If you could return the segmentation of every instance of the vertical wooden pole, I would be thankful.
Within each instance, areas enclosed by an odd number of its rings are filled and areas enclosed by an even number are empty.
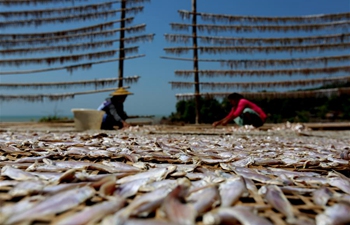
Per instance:
[[[126,6],[126,2],[127,1],[123,0],[121,2],[121,19],[120,26],[121,30],[120,30],[119,53],[119,59],[118,76],[119,80],[118,83],[118,87],[123,87],[123,78],[124,66],[124,62],[125,54],[124,47],[125,29],[124,31],[125,25],[125,20],[126,14],[125,10]]]
[[[197,26],[196,28],[197,22],[197,14],[196,16],[197,10],[197,4],[196,0],[192,0],[192,26],[193,46],[193,64],[194,72],[195,92],[195,114],[196,112],[195,123],[199,125],[200,119],[200,94],[199,96],[200,91],[199,82],[198,63],[198,58],[197,39]]]

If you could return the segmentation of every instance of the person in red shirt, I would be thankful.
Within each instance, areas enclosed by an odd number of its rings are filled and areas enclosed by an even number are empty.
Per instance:
[[[229,114],[224,118],[220,120],[213,123],[212,126],[215,127],[219,125],[228,125],[226,124],[233,120],[240,126],[249,125],[251,125],[257,128],[258,127],[262,126],[264,124],[267,117],[264,111],[258,106],[254,103],[246,99],[240,94],[236,93],[232,93],[227,97],[230,102],[231,105],[233,106]]]

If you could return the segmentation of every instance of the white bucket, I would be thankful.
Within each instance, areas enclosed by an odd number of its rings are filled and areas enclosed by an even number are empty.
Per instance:
[[[103,111],[92,109],[86,109],[80,108],[78,109],[74,109],[70,110],[74,113],[74,117],[75,129],[79,131],[88,130],[100,130],[103,117],[103,115],[106,113]]]

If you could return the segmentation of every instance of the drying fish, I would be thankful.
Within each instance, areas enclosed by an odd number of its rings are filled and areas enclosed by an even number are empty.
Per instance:
[[[186,198],[187,202],[188,202],[192,203],[194,208],[197,212],[198,215],[201,215],[206,212],[214,208],[221,203],[221,197],[217,187],[215,186],[210,186],[199,190],[192,193]]]
[[[34,206],[38,204],[37,203],[43,200],[46,197],[38,195],[40,196],[34,196],[26,198],[23,199],[15,204],[11,205],[3,206],[0,208],[0,224],[5,224],[5,222],[10,216],[20,214],[25,211],[28,210]]]
[[[336,187],[348,194],[350,194],[350,182],[349,180],[342,177],[332,177],[328,178],[328,181],[329,185]]]
[[[294,184],[294,182],[288,178],[285,174],[280,174],[278,177],[278,179],[283,183],[281,184],[289,186]]]
[[[13,188],[11,189],[9,193],[12,197],[25,196],[33,193],[37,193],[41,191],[44,187],[44,183],[40,182],[42,181],[38,181],[32,180],[34,181],[23,181],[18,184]]]
[[[279,159],[267,158],[256,158],[258,159],[254,159],[254,165],[259,166],[275,165],[283,164],[281,163],[283,162]]]
[[[49,157],[49,155],[44,155],[46,156],[29,157],[27,157],[15,160],[16,163],[33,163],[37,161],[38,162],[42,161],[45,158]]]
[[[4,166],[1,170],[1,176],[6,176],[14,180],[34,180],[38,179],[37,177],[28,172],[23,171],[19,169],[14,168],[10,166]]]
[[[8,153],[19,153],[23,152],[22,150],[14,146],[9,145],[9,146],[5,144],[0,142],[0,151],[2,151]]]
[[[128,206],[122,209],[114,215],[106,219],[103,224],[124,224],[124,222],[128,220],[130,216],[138,215],[141,216],[147,216],[151,213],[153,212],[160,207],[166,197],[172,190],[173,189],[166,187],[164,187],[138,197],[131,202]]]
[[[238,175],[243,176],[245,178],[247,178],[253,180],[258,181],[265,184],[274,184],[279,185],[283,183],[279,180],[270,178],[270,177],[260,174],[259,174],[255,172],[251,172],[235,171]]]
[[[135,195],[138,191],[140,187],[148,183],[148,182],[152,182],[152,180],[148,178],[142,178],[121,184],[120,187],[116,190],[114,194],[126,198]]]
[[[176,224],[187,225],[194,225],[195,223],[195,219],[197,214],[193,205],[188,203],[189,204],[187,204],[182,203],[184,200],[190,186],[190,182],[185,180],[184,181],[184,182],[180,184],[173,190],[168,195],[164,200],[161,207],[161,211],[162,215],[170,221]]]
[[[140,187],[139,190],[139,191],[144,192],[148,192],[153,191],[160,188],[164,187],[168,187],[172,188],[176,186],[177,185],[177,181],[175,180],[171,180],[167,179],[165,180],[158,181],[147,183],[147,184]]]
[[[57,182],[60,183],[67,182],[71,182],[75,179],[76,179],[75,175],[76,171],[76,169],[71,169],[67,171],[62,174],[59,178]]]
[[[190,172],[194,171],[195,168],[196,170],[197,165],[193,164],[177,164],[176,171],[182,171],[188,173],[186,172]],[[148,165],[152,168],[162,168],[166,167],[173,166],[172,164],[163,163],[161,164],[149,163]]]
[[[236,224],[238,220],[241,224],[246,225],[273,225],[270,221],[265,218],[259,216],[252,212],[252,210],[250,207],[240,206],[234,206],[236,207],[224,208],[219,208],[207,213],[203,216],[203,223],[206,225],[232,224]]]
[[[121,172],[140,172],[141,170],[140,168],[126,164],[127,163],[119,162],[103,161],[102,164],[109,166],[114,168],[114,173]]]
[[[148,178],[157,181],[164,179],[167,174],[174,171],[176,168],[176,166],[169,166],[171,167],[163,168],[157,168],[151,169],[145,172],[143,172],[133,175],[122,178],[118,180],[117,179],[117,184],[120,184],[143,178]]]
[[[90,151],[90,150],[84,147],[70,147],[66,150],[68,151],[65,151],[63,155],[76,156],[83,156],[83,157],[88,155]]]
[[[221,198],[221,207],[228,207],[234,205],[242,195],[247,194],[247,189],[243,177],[239,176],[234,178],[229,179],[225,182],[220,184],[219,189],[220,194]]]
[[[112,153],[108,152],[110,151],[102,150],[95,150],[93,151],[89,151],[88,156],[88,157],[93,158],[99,158],[101,157],[108,158],[112,156]]]
[[[62,175],[63,174],[56,171],[54,172],[30,172],[31,174],[36,176],[42,180],[44,180],[48,182],[53,182],[53,183],[58,181]]]
[[[63,212],[69,209],[78,205],[94,195],[95,190],[90,187],[83,187],[78,189],[69,190],[65,192],[61,192],[57,194],[47,198],[41,202],[29,209],[19,214],[13,215],[6,220],[4,224],[12,224],[17,223],[23,221],[29,221],[37,219],[47,215],[51,215]]]
[[[189,180],[201,180],[206,178],[207,177],[206,175],[202,173],[190,172],[191,173],[187,173],[186,176]]]
[[[349,215],[350,209],[350,205],[345,203],[340,203],[326,208],[326,210],[322,213],[317,215],[316,218],[316,224],[319,225],[341,225],[346,224],[350,222],[350,213]]]
[[[298,183],[301,183],[306,184],[311,186],[314,185],[323,185],[328,183],[328,182],[327,178],[323,177],[315,177],[303,176],[299,176],[301,177],[297,177],[292,180]]]
[[[85,186],[90,185],[90,183],[82,182],[78,182],[80,183],[68,183],[58,184],[46,186],[41,190],[41,193],[53,195],[54,194],[58,194],[56,193],[61,192],[78,188]]]
[[[232,167],[230,168],[241,167],[246,167],[254,163],[254,158],[252,157],[248,157],[241,159],[237,161],[233,162],[229,164]]]
[[[291,186],[282,186],[284,187],[280,187],[280,190],[284,193],[295,193],[302,194],[302,195],[307,193],[311,193],[315,191],[317,189],[310,188],[306,188]]]
[[[61,220],[52,222],[52,225],[77,225],[94,224],[100,220],[105,216],[109,214],[114,213],[123,207],[125,202],[124,199],[120,198],[121,199],[116,199],[113,201],[108,201],[89,207],[86,208],[80,212],[77,213],[63,218]]]
[[[285,174],[287,177],[292,178],[305,176],[312,177],[320,177],[320,174],[313,172],[305,172],[293,171],[277,168],[276,168],[271,167],[267,169],[268,173],[272,174],[277,176],[281,174]]]
[[[287,217],[287,222],[288,220],[291,224],[294,220],[295,222],[295,217],[291,203],[288,200],[278,186],[274,185],[268,185],[266,186],[262,186],[259,190],[259,194],[263,195],[264,196],[266,201],[273,206],[276,210],[280,212]]]
[[[344,206],[350,203],[349,185],[350,179],[335,171],[342,171],[347,174],[349,143],[348,134],[345,138],[334,132],[326,132],[322,135],[315,135],[310,131],[307,136],[284,130],[264,131],[245,127],[241,129],[233,128],[215,129],[198,126],[171,127],[173,134],[169,134],[166,126],[157,126],[151,125],[103,133],[79,132],[59,132],[33,131],[0,132],[0,167],[2,171],[0,177],[0,224],[32,224],[36,223],[117,225],[138,224],[234,224],[272,224],[263,217],[268,216],[276,224],[281,222],[306,225],[320,223],[335,224],[348,216],[340,214],[350,210]],[[259,194],[263,196],[266,204],[261,205]],[[325,167],[334,170],[327,175]],[[124,205],[118,206],[117,202],[123,199]],[[87,194],[77,192],[83,188]],[[297,210],[293,211],[291,205],[296,205]],[[287,193],[292,196],[286,200]],[[312,197],[312,201],[303,201]],[[314,220],[317,213],[320,218]]]
[[[12,180],[0,180],[0,187],[12,187],[20,183],[20,181]]]
[[[162,219],[130,219],[126,221],[125,221],[123,225],[177,225],[179,224],[173,223],[172,222]]]
[[[329,188],[325,187],[321,187],[320,189],[314,191],[312,195],[314,203],[321,206],[325,206],[329,200],[330,199],[333,197],[333,193]]]
[[[246,188],[254,193],[257,193],[258,191],[258,190],[255,184],[251,179],[243,177],[245,185],[246,185]]]
[[[339,159],[332,157],[330,154],[327,158],[329,161],[337,163],[341,165],[349,165],[349,160],[341,159]]]

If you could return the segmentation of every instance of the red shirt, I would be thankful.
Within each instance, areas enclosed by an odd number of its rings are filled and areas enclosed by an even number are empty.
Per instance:
[[[262,109],[252,102],[246,99],[240,99],[238,103],[237,107],[232,107],[232,108],[230,112],[226,117],[227,118],[231,118],[233,119],[241,115],[243,111],[245,108],[249,108],[253,110],[259,115],[263,122],[265,122],[267,116],[266,115]]]

